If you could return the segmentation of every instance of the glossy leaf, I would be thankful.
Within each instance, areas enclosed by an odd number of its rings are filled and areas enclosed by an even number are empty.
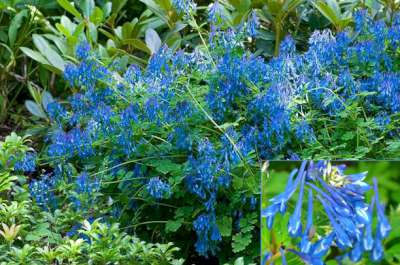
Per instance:
[[[25,103],[25,105],[29,112],[34,115],[41,118],[45,118],[47,117],[46,115],[38,104],[31,100],[26,100]]]
[[[146,31],[145,38],[146,45],[150,48],[152,54],[156,53],[161,47],[162,42],[157,32],[154,30],[150,28]]]
[[[57,1],[65,10],[73,15],[79,19],[83,18],[82,17],[78,10],[67,0],[57,0]]]

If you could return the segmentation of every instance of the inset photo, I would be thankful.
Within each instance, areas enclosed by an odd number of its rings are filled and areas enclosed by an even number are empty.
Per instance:
[[[262,252],[261,265],[283,265],[310,264],[314,265],[353,264],[363,265],[372,264],[400,264],[400,161],[364,161],[360,162],[352,161],[270,161],[262,182],[261,231],[262,235],[261,244]]]

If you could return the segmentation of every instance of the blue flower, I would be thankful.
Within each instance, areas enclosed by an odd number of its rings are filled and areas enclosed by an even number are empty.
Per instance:
[[[53,176],[49,174],[41,175],[41,179],[33,180],[29,183],[29,192],[31,197],[36,203],[38,205],[45,210],[48,211],[57,207],[57,200],[55,195],[54,190],[56,186],[57,180],[56,176]]]
[[[364,250],[369,251],[371,251],[373,247],[374,241],[372,233],[372,225],[373,215],[373,211],[375,200],[374,196],[371,201],[371,203],[368,208],[368,214],[370,222],[367,223],[365,227],[364,233],[362,241],[363,241],[363,246]]]
[[[60,123],[67,117],[67,112],[65,108],[57,102],[55,101],[50,103],[46,106],[46,110],[51,120]]]
[[[196,250],[198,253],[204,256],[208,256],[209,253],[214,254],[217,249],[217,242],[222,240],[218,227],[216,224],[215,213],[211,213],[209,214],[201,214],[194,220],[193,225],[195,231],[197,235],[197,240],[195,244]]]
[[[91,177],[86,171],[76,177],[75,183],[75,191],[71,199],[76,210],[80,211],[84,211],[89,210],[93,206],[96,199],[97,194],[100,189],[100,183],[99,179]]]
[[[310,125],[306,120],[302,120],[296,125],[295,130],[295,135],[299,141],[306,143],[313,143],[316,139],[313,128]]]
[[[57,159],[64,158],[71,158],[77,156],[81,158],[86,158],[92,156],[94,153],[92,142],[92,139],[89,132],[82,130],[78,128],[73,128],[70,132],[66,132],[59,130],[53,133],[52,137],[52,142],[48,148],[48,155]]]
[[[378,226],[377,233],[379,234],[379,238],[383,239],[388,237],[389,233],[391,230],[391,226],[386,216],[385,215],[383,206],[380,204],[379,200],[378,187],[377,180],[375,177],[373,180],[373,184],[375,195],[375,202],[377,211],[378,219],[378,223],[377,228]]]
[[[124,79],[131,85],[133,85],[140,80],[142,76],[142,72],[138,65],[130,65],[126,71],[124,75]]]
[[[302,228],[301,221],[301,214],[303,198],[305,180],[304,175],[299,177],[301,177],[300,183],[301,181],[300,187],[300,191],[295,210],[292,216],[290,217],[288,225],[288,231],[290,236],[295,237],[299,236],[301,232]]]
[[[283,40],[280,45],[280,56],[291,56],[295,55],[296,50],[295,41],[290,35],[287,35]]]
[[[164,182],[157,177],[152,177],[147,184],[146,188],[148,192],[153,198],[157,199],[161,199],[168,198],[171,194],[171,188],[169,184]]]
[[[98,80],[102,80],[106,81],[108,77],[109,73],[107,69],[103,66],[99,65],[96,61],[90,60],[86,60],[77,65],[69,64],[65,67],[64,73],[64,77],[67,82],[72,86],[83,87],[81,88],[91,89],[95,86]]]
[[[88,42],[84,41],[80,43],[79,43],[76,48],[75,53],[78,60],[86,60],[89,55],[89,51],[90,53],[91,48]]]
[[[248,35],[253,38],[257,36],[258,32],[259,22],[259,20],[255,11],[253,10],[250,14],[248,18],[246,32],[247,30]]]
[[[220,4],[218,0],[215,0],[213,4],[211,6],[209,10],[208,17],[208,21],[214,24],[215,25],[217,25],[223,17],[223,13],[222,15],[223,10],[221,5]]]
[[[366,201],[366,192],[370,190],[370,186],[364,180],[367,174],[366,172],[346,175],[344,166],[332,166],[328,161],[320,161],[316,163],[310,162],[306,169],[304,165],[308,162],[304,161],[299,171],[298,178],[293,178],[298,170],[293,170],[290,174],[286,188],[282,193],[270,199],[270,205],[262,211],[262,215],[266,220],[268,229],[273,229],[273,220],[277,213],[285,214],[288,202],[300,184],[300,190],[294,212],[289,218],[288,227],[288,232],[290,236],[296,239],[298,249],[287,249],[297,255],[308,264],[323,264],[324,258],[333,246],[338,247],[343,257],[347,257],[354,262],[358,262],[365,253],[369,251],[372,260],[377,261],[382,259],[383,253],[382,240],[387,237],[391,229],[390,223],[384,213],[383,207],[378,203],[376,207],[377,211],[377,224],[375,236],[372,235],[373,211],[374,205],[378,200],[378,190],[376,178],[374,181],[374,197],[369,205]],[[316,197],[321,204],[328,220],[329,232],[323,235],[313,223],[313,191],[317,192]],[[302,230],[302,212],[304,185],[308,186],[309,192],[306,227]],[[318,234],[318,241],[313,240],[314,234]]]
[[[196,4],[191,0],[172,0],[172,4],[179,13],[182,13],[186,15],[187,16],[196,9]]]
[[[21,171],[25,173],[33,172],[36,171],[36,161],[37,157],[35,153],[30,152],[26,152],[21,159],[16,161],[14,165],[14,170],[17,171]]]

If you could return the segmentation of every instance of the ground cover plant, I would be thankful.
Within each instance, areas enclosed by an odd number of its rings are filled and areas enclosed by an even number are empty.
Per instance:
[[[52,212],[45,208],[46,203],[56,203],[53,199],[54,191],[48,190],[57,180],[44,173],[40,181],[28,183],[26,173],[33,173],[36,169],[35,159],[36,155],[33,149],[28,147],[29,139],[20,137],[13,133],[0,143],[0,219],[1,227],[0,264],[137,264],[183,264],[183,259],[173,258],[179,249],[171,243],[161,244],[152,244],[141,241],[135,236],[128,235],[123,231],[121,231],[118,223],[110,223],[104,219],[90,219],[78,218],[74,213],[64,206]],[[89,191],[83,182],[80,187]],[[73,234],[79,234],[79,237],[73,238]],[[71,222],[76,226],[70,227]],[[46,195],[44,191],[49,191]]]
[[[113,264],[124,263],[128,259],[141,261],[180,264],[184,258],[186,263],[249,264],[259,262],[259,179],[264,173],[262,166],[265,159],[346,158],[397,158],[399,154],[398,38],[400,29],[396,12],[384,9],[374,12],[365,5],[336,6],[331,0],[328,4],[285,1],[278,5],[269,0],[266,5],[220,1],[206,3],[187,1],[146,1],[124,12],[124,1],[69,1],[58,0],[53,10],[58,16],[42,17],[31,39],[14,48],[16,57],[4,56],[14,67],[20,59],[27,61],[31,74],[19,75],[19,68],[6,68],[3,76],[10,80],[17,77],[18,87],[28,86],[29,96],[24,108],[32,114],[25,132],[32,141],[20,151],[13,150],[4,158],[5,208],[22,206],[21,211],[36,218],[26,220],[5,220],[3,228],[5,259],[11,260],[16,250],[29,264],[30,258],[43,263],[42,248],[51,261],[65,248],[71,247],[77,255],[61,257],[55,262],[103,264],[107,261]],[[14,38],[17,29],[25,29],[18,19],[11,19],[12,28],[3,30],[4,48]],[[316,16],[298,15],[317,12],[326,17],[323,26],[313,26],[306,19]],[[22,4],[16,9],[7,7],[6,24],[12,14],[37,9]],[[26,239],[23,227],[36,228]],[[56,238],[48,245],[43,245],[42,239]],[[111,251],[104,249],[106,244],[115,244]],[[120,242],[128,242],[126,247],[119,247]],[[263,47],[267,40],[273,46]]]
[[[394,189],[389,188],[386,182],[398,184],[398,169],[400,165],[397,161],[389,162],[378,161],[364,162],[351,162],[305,161],[301,163],[287,162],[273,162],[269,163],[268,175],[263,178],[263,194],[262,219],[263,223],[262,242],[262,264],[399,264],[398,247],[399,232],[398,227],[399,217],[399,198]]]

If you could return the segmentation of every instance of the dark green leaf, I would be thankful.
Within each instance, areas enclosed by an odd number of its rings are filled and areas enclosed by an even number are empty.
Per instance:
[[[82,17],[78,10],[67,0],[57,0],[58,3],[67,11],[79,19],[82,19]]]
[[[21,11],[16,15],[14,17],[11,21],[9,25],[8,33],[9,37],[9,41],[10,47],[13,47],[17,37],[19,28],[21,27],[24,17],[27,17],[28,15],[28,10],[25,9]]]

